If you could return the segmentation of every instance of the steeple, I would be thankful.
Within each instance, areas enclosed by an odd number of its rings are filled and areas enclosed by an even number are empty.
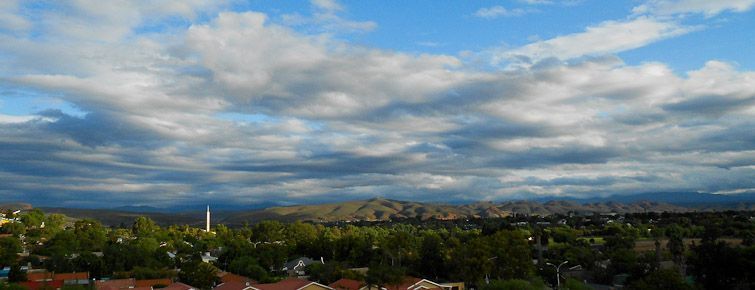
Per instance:
[[[211,219],[210,221],[211,216],[210,209],[209,205],[207,205],[206,218],[206,232],[210,232],[210,225]]]

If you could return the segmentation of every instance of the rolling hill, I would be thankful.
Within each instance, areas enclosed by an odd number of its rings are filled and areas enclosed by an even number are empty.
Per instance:
[[[716,208],[702,209],[654,201],[633,201],[624,203],[615,201],[593,202],[580,202],[573,200],[527,201],[481,202],[459,205],[402,201],[378,198],[366,200],[312,205],[283,206],[261,209],[213,211],[213,222],[236,226],[248,223],[252,224],[264,220],[276,220],[285,222],[302,221],[328,222],[337,221],[382,221],[400,218],[443,219],[454,219],[468,217],[503,217],[515,214],[547,215],[574,212],[587,213],[594,212],[603,213],[607,212],[624,213],[649,212],[680,212],[702,210],[720,210]],[[168,210],[159,212],[151,208],[142,212],[134,212],[139,208],[130,208],[129,210],[103,209],[41,208],[46,212],[61,213],[74,218],[90,218],[100,220],[103,224],[111,226],[130,225],[137,216],[148,216],[161,225],[185,224],[195,226],[202,226],[204,222],[204,211],[182,211]],[[735,208],[744,210],[753,210],[753,203],[746,203]]]

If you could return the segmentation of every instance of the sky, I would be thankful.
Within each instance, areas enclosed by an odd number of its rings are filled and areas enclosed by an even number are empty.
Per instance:
[[[23,1],[0,1],[0,201],[26,201],[38,206],[105,207],[136,205],[163,207],[210,203],[239,205],[316,203],[381,197],[401,200],[462,203],[483,200],[499,201],[549,196],[582,198],[653,192],[702,192],[726,194],[755,193],[755,0],[657,0],[367,1],[117,0]]]

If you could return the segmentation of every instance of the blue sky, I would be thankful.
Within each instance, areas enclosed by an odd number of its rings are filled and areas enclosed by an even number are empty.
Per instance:
[[[211,1],[207,0],[113,1],[3,1],[0,11],[0,201],[30,201],[36,204],[96,207],[126,205],[180,206],[208,202],[237,204],[326,202],[380,196],[405,200],[465,202],[554,196],[587,197],[646,192],[695,191],[729,194],[755,191],[755,56],[750,52],[755,36],[755,0],[670,0],[600,1],[578,0],[458,1]]]

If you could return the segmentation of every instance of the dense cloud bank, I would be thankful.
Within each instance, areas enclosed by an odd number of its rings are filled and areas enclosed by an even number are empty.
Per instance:
[[[303,34],[255,12],[223,12],[210,1],[158,1],[153,8],[128,3],[112,11],[77,2],[48,10],[38,19],[23,13],[0,23],[0,87],[4,104],[37,95],[73,106],[82,114],[48,108],[26,116],[0,116],[0,200],[26,200],[40,204],[90,206],[129,204],[167,205],[218,200],[248,204],[274,201],[289,202],[354,199],[378,196],[427,201],[497,200],[545,195],[589,196],[655,191],[749,192],[755,187],[755,72],[738,70],[735,64],[712,60],[699,69],[679,74],[660,62],[628,65],[612,53],[693,30],[662,16],[642,15],[622,23],[604,23],[583,33],[494,53],[496,69],[476,67],[452,55],[410,54],[351,45],[326,33]],[[629,43],[587,51],[573,48],[574,42],[606,34],[606,30],[629,25],[648,26],[652,34]],[[189,24],[137,33],[155,19],[175,19]],[[1,8],[9,16],[29,7],[10,3]],[[675,7],[650,1],[664,11],[674,11]]]

